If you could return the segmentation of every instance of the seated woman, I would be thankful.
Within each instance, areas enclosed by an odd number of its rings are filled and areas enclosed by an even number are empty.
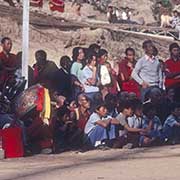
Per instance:
[[[132,48],[127,48],[125,52],[126,57],[119,63],[119,79],[121,83],[122,92],[123,91],[132,92],[136,93],[136,94],[139,98],[140,94],[139,87],[137,83],[131,78],[131,74],[134,68],[136,62],[135,59],[135,50]]]

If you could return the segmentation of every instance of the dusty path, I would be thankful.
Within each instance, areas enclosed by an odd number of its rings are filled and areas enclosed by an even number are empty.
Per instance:
[[[0,161],[0,180],[14,180],[18,179],[27,180],[33,179],[34,180],[90,180],[139,180],[143,179],[148,180],[180,180],[180,145],[176,146],[171,146],[161,147],[146,149],[124,150],[93,151],[89,152],[83,153],[70,152],[57,155],[39,155],[27,158],[15,159],[6,160]]]

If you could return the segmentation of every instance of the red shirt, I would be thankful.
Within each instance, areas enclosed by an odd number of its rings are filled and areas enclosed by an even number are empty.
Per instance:
[[[4,54],[3,50],[0,54],[0,61],[2,62],[3,66],[8,67],[16,67],[17,63],[16,56],[15,54],[9,53],[8,57],[6,54]]]
[[[11,53],[7,56],[3,51],[0,54],[0,62],[2,63],[0,63],[3,69],[0,70],[0,84],[3,85],[6,80],[13,75],[13,72],[11,71],[6,70],[4,67],[11,68],[15,68],[17,66],[17,62],[16,55]]]
[[[166,67],[169,73],[177,73],[179,72],[180,74],[180,59],[177,61],[172,60],[174,59],[169,59],[165,62],[166,66]],[[179,84],[180,82],[180,78],[177,79],[173,78],[166,78],[166,79],[165,83],[166,87],[171,87]]]
[[[119,65],[119,78],[121,82],[121,86],[123,87],[121,87],[123,91],[132,92],[134,92],[138,97],[140,96],[139,85],[132,79],[131,78],[131,74],[133,69],[131,69],[128,65],[128,61],[126,58],[120,62]],[[125,79],[123,80],[122,81],[121,74],[122,73]]]

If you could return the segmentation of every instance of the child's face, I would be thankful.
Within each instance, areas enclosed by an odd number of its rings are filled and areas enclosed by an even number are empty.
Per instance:
[[[97,110],[95,111],[100,115],[98,116],[102,117],[106,116],[107,112],[107,108],[103,106],[101,107]]]
[[[126,108],[126,115],[129,117],[133,115],[133,111],[132,108],[128,108],[127,110]]]
[[[180,108],[175,108],[174,113],[175,116],[180,117]]]
[[[177,17],[178,17],[178,13],[176,12],[174,12],[174,16]]]
[[[132,62],[134,61],[135,57],[134,52],[130,51],[128,51],[127,54],[127,59]]]
[[[147,113],[147,117],[150,119],[153,119],[156,114],[156,111],[155,110],[151,110]]]

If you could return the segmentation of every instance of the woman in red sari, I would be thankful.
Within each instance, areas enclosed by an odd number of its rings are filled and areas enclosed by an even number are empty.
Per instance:
[[[122,91],[132,92],[136,93],[137,97],[141,96],[140,95],[139,87],[137,83],[132,79],[131,74],[136,62],[135,59],[135,50],[132,48],[127,48],[125,52],[126,57],[119,63],[119,78],[121,86]]]

